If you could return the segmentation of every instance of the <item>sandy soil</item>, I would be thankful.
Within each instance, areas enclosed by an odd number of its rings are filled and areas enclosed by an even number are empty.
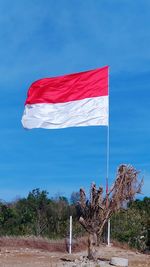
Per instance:
[[[87,256],[86,251],[70,254],[59,252],[50,252],[39,249],[25,248],[13,248],[8,246],[6,247],[0,247],[0,267],[46,267],[75,266],[82,266],[83,259]],[[129,250],[127,250],[112,246],[110,247],[104,246],[100,246],[97,253],[98,257],[104,262],[108,264],[111,257],[114,256],[128,258],[129,262],[129,267],[150,267],[150,255],[146,255],[136,252]],[[91,265],[88,263],[83,265],[89,267]],[[104,266],[103,264],[99,266]]]

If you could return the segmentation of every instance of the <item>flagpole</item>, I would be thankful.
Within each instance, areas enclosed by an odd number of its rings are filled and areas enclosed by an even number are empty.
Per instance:
[[[108,117],[108,121],[107,134],[107,150],[106,154],[107,152],[106,159],[106,195],[108,192],[108,184],[109,170],[109,155],[110,149],[109,138],[110,140],[109,135],[109,119]],[[109,115],[109,112],[108,113]]]
[[[107,154],[106,159],[107,157],[106,162],[106,197],[108,193],[108,186],[109,170],[109,165],[110,149],[110,133],[109,118],[109,67],[108,70],[108,120],[107,135]],[[107,236],[107,245],[110,246],[110,219],[108,219],[108,223]],[[108,199],[106,200],[108,201]],[[107,203],[108,206],[108,202]]]

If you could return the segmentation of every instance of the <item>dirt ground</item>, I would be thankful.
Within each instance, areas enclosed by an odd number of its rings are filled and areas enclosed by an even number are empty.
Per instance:
[[[22,247],[16,248],[10,247],[0,247],[0,267],[53,267],[70,266],[74,267],[75,266],[94,266],[89,263],[83,265],[81,264],[83,260],[87,255],[86,251],[75,253],[69,254],[61,252],[51,252],[45,251],[41,249],[35,249]],[[97,252],[98,257],[104,262],[108,264],[111,257],[115,256],[127,258],[129,261],[129,267],[150,267],[150,255],[145,255],[135,251],[127,250],[113,246],[109,247],[101,245]],[[106,266],[104,265],[95,265],[96,266]]]

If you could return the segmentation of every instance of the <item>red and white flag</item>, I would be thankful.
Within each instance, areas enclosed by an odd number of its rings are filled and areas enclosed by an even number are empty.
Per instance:
[[[51,78],[46,78],[36,81],[30,86],[25,104],[25,108],[22,120],[23,127],[28,129],[37,128],[42,128],[51,129],[71,127],[82,126],[108,125],[108,66],[96,69],[84,72],[77,73]]]

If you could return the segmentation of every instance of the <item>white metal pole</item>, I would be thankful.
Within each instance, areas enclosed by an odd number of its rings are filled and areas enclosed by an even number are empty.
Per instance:
[[[107,246],[110,246],[110,218],[108,221],[108,233],[107,242]]]
[[[110,131],[109,126],[109,68],[108,70],[108,120],[107,135],[107,156],[106,171],[106,195],[108,192],[108,185],[109,169],[109,163],[110,147],[110,139],[109,135]],[[107,245],[110,246],[110,218],[108,221],[108,225],[107,240]]]
[[[69,254],[71,254],[72,250],[72,216],[70,216],[70,231],[69,244]]]

